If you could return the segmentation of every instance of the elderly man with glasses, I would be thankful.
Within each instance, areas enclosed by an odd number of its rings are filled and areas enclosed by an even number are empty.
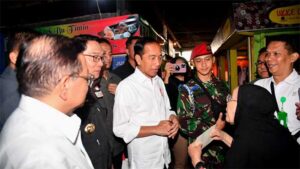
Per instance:
[[[72,112],[82,105],[85,101],[86,94],[88,90],[88,82],[91,78],[88,72],[87,65],[82,52],[85,48],[79,43],[66,37],[50,35],[43,35],[32,40],[27,46],[25,50],[21,50],[20,55],[21,63],[17,70],[17,77],[22,95],[19,105],[6,122],[0,136],[0,169],[7,169],[17,168],[21,169],[30,168],[30,169],[47,168],[67,169],[74,168],[86,169],[93,168],[91,161],[82,143],[80,132],[80,118]]]

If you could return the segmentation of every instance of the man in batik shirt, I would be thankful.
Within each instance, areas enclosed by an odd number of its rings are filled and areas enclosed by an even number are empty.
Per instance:
[[[215,61],[215,57],[213,56],[209,46],[205,43],[202,43],[193,49],[191,56],[191,62],[194,64],[195,70],[196,68],[194,78],[187,82],[186,84],[179,87],[178,110],[178,115],[181,126],[181,130],[188,137],[189,143],[193,142],[196,138],[216,123],[217,119],[215,118],[211,109],[211,102],[210,98],[206,95],[203,89],[197,83],[195,79],[196,78],[200,81],[209,93],[212,98],[221,104],[226,104],[226,98],[229,93],[228,87],[225,82],[221,81],[214,76],[212,72],[212,67]],[[225,152],[227,147],[222,143],[218,141],[214,141],[203,149],[202,158],[208,168],[221,168],[224,161]]]

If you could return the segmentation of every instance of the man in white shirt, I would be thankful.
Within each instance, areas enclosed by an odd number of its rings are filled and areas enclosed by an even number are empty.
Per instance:
[[[151,38],[145,37],[138,40],[134,46],[135,56],[137,67],[134,73],[125,79],[118,85],[115,97],[113,124],[113,130],[116,136],[121,137],[127,144],[128,149],[129,167],[132,169],[164,169],[164,165],[167,169],[170,162],[170,153],[168,145],[168,137],[173,139],[179,129],[179,124],[175,112],[170,110],[171,109],[168,96],[166,92],[164,84],[160,77],[157,76],[157,73],[160,68],[162,57],[160,45],[157,41]]]
[[[292,135],[296,138],[298,143],[300,144],[300,118],[297,119],[297,113],[299,114],[300,101],[299,100],[298,90],[300,90],[300,75],[293,69],[293,65],[297,60],[299,58],[299,54],[296,49],[298,44],[291,43],[289,36],[281,36],[277,37],[273,37],[267,47],[266,63],[272,76],[258,81],[254,83],[265,88],[271,92],[271,82],[274,86],[274,91],[276,98],[279,110],[287,113],[287,126]],[[277,116],[277,113],[274,114]]]
[[[15,168],[22,169],[48,169],[46,168],[69,169],[73,168],[88,169],[93,168],[90,160],[81,142],[80,127],[80,119],[71,112],[83,103],[88,89],[88,84],[93,78],[89,76],[86,63],[84,57],[81,52],[85,49],[82,44],[68,38],[60,36],[43,35],[32,40],[24,51],[22,57],[21,65],[17,70],[17,75],[22,95],[19,106],[9,118],[4,127],[0,136],[0,169],[11,169]]]

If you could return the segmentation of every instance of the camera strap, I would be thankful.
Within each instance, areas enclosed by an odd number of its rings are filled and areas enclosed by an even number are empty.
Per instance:
[[[222,106],[217,100],[213,99],[211,95],[210,95],[208,91],[204,86],[202,83],[202,81],[196,77],[194,77],[194,81],[202,88],[204,92],[211,101],[211,109],[213,112],[214,113],[215,113],[213,109],[214,104],[215,105],[219,105]],[[225,116],[224,116],[226,112],[223,112],[223,115],[222,120],[225,121]],[[217,119],[218,119],[218,117],[214,117]],[[218,111],[217,113],[219,113]]]
[[[194,81],[202,88],[204,92],[209,98],[212,102],[215,101],[217,100],[214,100],[205,87],[202,83],[203,82],[196,77],[194,77]]]
[[[276,111],[279,112],[279,108],[277,102],[275,93],[274,88],[274,84],[272,81],[270,85],[272,95],[274,98],[276,102]]]

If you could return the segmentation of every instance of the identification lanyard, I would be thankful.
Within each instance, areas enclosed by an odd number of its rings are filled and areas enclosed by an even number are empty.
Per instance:
[[[281,124],[285,127],[287,128],[287,114],[288,113],[284,112],[283,107],[282,105],[282,108],[279,112],[279,109],[276,98],[274,88],[274,84],[272,81],[270,85],[272,94],[276,102],[276,110],[278,119],[280,123]],[[283,97],[281,99],[282,104],[287,100],[285,99],[287,98]]]

